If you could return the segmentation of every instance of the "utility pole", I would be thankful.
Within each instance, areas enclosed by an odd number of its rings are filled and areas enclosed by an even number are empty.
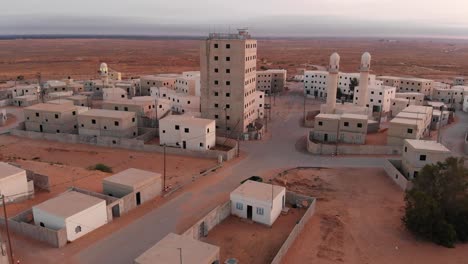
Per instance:
[[[240,157],[240,138],[239,140],[240,135],[238,135],[237,142],[237,157]]]
[[[306,95],[304,94],[303,109],[304,125],[306,124]]]
[[[11,239],[9,231],[8,220],[7,212],[5,202],[5,195],[2,195],[2,202],[4,213],[5,226],[7,235],[8,243],[9,260],[10,264],[12,264],[14,263],[13,256],[13,252],[12,248]]]
[[[180,264],[183,264],[182,255],[182,248],[177,248],[179,251],[180,260]]]
[[[166,189],[166,144],[164,144],[163,157],[163,191],[167,190]]]

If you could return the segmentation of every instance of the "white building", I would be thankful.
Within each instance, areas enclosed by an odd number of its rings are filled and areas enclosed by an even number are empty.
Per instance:
[[[463,105],[463,100],[465,95],[468,95],[468,86],[454,86],[449,89],[434,89],[432,96],[432,100],[437,101],[443,102],[449,106],[454,108],[458,110],[462,109]]]
[[[183,72],[181,77],[176,78],[175,89],[178,93],[182,93],[187,94],[193,96],[198,96],[198,98],[201,94],[200,87],[200,72],[198,71],[199,72],[193,71],[195,72]]]
[[[402,92],[404,93],[398,92],[400,93],[396,93],[395,98],[399,98],[406,99],[410,105],[424,105],[424,102],[425,96],[423,93],[411,92]]]
[[[74,191],[69,191],[35,206],[32,208],[35,225],[40,226],[55,230],[66,228],[67,240],[71,242],[107,223],[108,221],[107,216],[106,201],[98,198]]]
[[[286,191],[285,187],[252,181],[248,180],[236,189],[230,194],[231,208],[231,214],[235,215],[242,218],[246,218],[256,222],[271,226],[278,217],[285,206],[285,199]]]
[[[406,139],[403,146],[402,163],[402,168],[404,172],[409,179],[415,178],[424,166],[430,164],[434,164],[438,162],[442,162],[451,156],[451,152],[447,148],[441,144],[435,141],[419,140],[412,140]]]
[[[463,104],[462,108],[463,106],[463,111],[466,112],[468,112],[468,95],[467,95],[465,96],[464,97]]]
[[[257,104],[258,108],[258,118],[263,118],[264,116],[265,108],[264,110],[265,104],[265,92],[261,91],[257,91],[255,92],[256,98],[255,103]]]
[[[140,96],[150,95],[151,89],[149,88],[154,87],[166,87],[171,89],[174,90],[176,89],[176,82],[178,77],[180,77],[180,74],[159,74],[157,75],[151,75],[143,76],[140,78],[140,82],[141,92]]]
[[[390,111],[391,105],[391,100],[395,97],[396,91],[396,87],[384,86],[373,86],[368,88],[367,93],[367,99],[366,106],[373,112],[383,112],[385,113]],[[359,88],[360,87],[356,87],[353,102],[358,105]]]
[[[287,71],[283,69],[271,69],[264,71],[257,71],[257,90],[261,91],[268,95],[269,94],[281,92],[283,91],[286,84],[287,75]]]
[[[203,151],[208,150],[216,146],[216,135],[215,120],[197,118],[185,115],[170,115],[160,120],[159,125],[160,144],[169,146],[180,147],[184,149]]]
[[[430,96],[432,94],[432,90],[434,86],[434,82],[433,80],[418,78],[397,77],[389,76],[378,76],[377,79],[383,82],[383,85],[396,87],[398,92],[415,92],[422,93],[426,96]]]
[[[4,195],[6,197],[5,200],[7,202],[11,202],[16,200],[20,200],[28,197],[34,194],[34,189],[33,182],[27,180],[26,171],[17,167],[4,162],[0,162],[0,195]]]

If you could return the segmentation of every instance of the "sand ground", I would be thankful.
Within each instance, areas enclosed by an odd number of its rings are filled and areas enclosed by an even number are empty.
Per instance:
[[[425,263],[429,264],[444,263],[466,263],[468,245],[458,245],[453,249],[443,248],[427,242],[416,240],[402,225],[401,218],[404,212],[404,193],[385,176],[385,172],[381,169],[362,169],[344,168],[342,169],[322,169],[296,170],[276,179],[276,183],[287,186],[289,190],[317,197],[316,213],[306,225],[303,231],[291,248],[284,259],[283,264],[308,263],[326,264],[337,263],[357,264],[374,263],[384,264],[399,263]]]

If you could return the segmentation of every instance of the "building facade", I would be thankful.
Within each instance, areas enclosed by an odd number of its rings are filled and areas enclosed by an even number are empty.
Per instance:
[[[24,108],[25,124],[25,130],[30,131],[48,133],[77,133],[78,118],[77,117],[79,113],[78,108],[72,104],[37,104],[35,105]]]
[[[78,115],[79,133],[80,135],[97,136],[104,136],[122,138],[132,138],[138,135],[136,116],[134,112],[117,111],[100,109],[92,109]]]
[[[287,71],[282,69],[270,69],[265,71],[257,71],[257,90],[263,92],[267,95],[273,94],[275,93],[279,93],[283,91],[286,84],[287,75]]]
[[[451,156],[451,152],[447,148],[441,144],[434,141],[422,140],[414,140],[406,139],[403,145],[402,164],[402,168],[405,175],[410,179],[416,178],[418,174],[425,165],[432,164],[445,161],[449,157]]]

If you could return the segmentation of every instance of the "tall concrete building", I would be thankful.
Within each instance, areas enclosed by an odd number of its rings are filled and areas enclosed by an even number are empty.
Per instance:
[[[253,125],[257,117],[257,111],[258,105],[255,101],[256,97],[256,70],[257,48],[257,41],[251,38],[247,31],[240,29],[237,34],[227,34],[211,33],[207,39],[202,42],[200,51],[201,81],[201,113],[202,118],[215,119],[216,123],[217,131],[228,136],[235,137],[242,133],[247,132],[249,127]]]

